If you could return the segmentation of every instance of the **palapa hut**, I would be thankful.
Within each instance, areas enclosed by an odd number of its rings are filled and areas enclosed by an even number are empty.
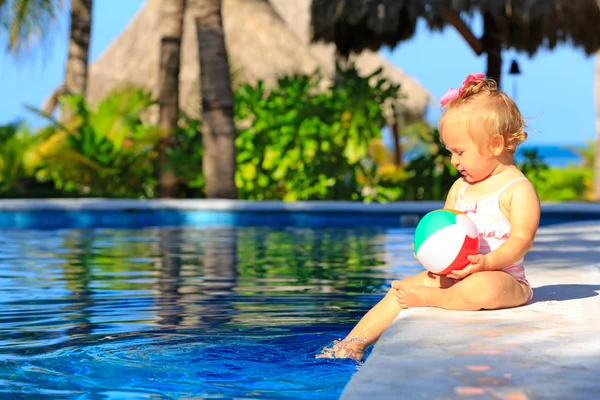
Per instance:
[[[382,72],[390,81],[401,85],[402,97],[396,105],[396,112],[400,113],[404,118],[417,118],[422,117],[424,111],[432,101],[432,96],[425,90],[421,84],[388,61],[377,52],[365,51],[349,58],[355,63],[358,70],[366,75],[382,67]],[[313,43],[311,39],[311,32],[310,9],[312,0],[270,0],[270,2],[287,24],[309,48],[314,57],[318,60],[321,69],[327,76],[333,76],[335,72],[336,48],[334,44],[318,43]]]
[[[596,88],[595,92],[597,112],[596,153],[594,187],[596,201],[600,199],[600,28],[600,0],[394,0],[313,0],[311,7],[312,40],[316,42],[333,43],[340,54],[360,53],[366,50],[375,51],[384,46],[395,47],[398,43],[414,36],[417,19],[423,18],[431,29],[438,30],[448,25],[454,26],[478,55],[487,53],[487,75],[500,81],[503,49],[513,49],[533,55],[541,48],[552,50],[560,43],[580,48],[588,55],[595,53],[599,66],[596,70]],[[480,39],[474,35],[463,16],[471,17],[476,13],[483,15],[484,33]]]
[[[422,118],[425,110],[432,101],[432,96],[414,79],[407,75],[401,70],[382,57],[379,53],[367,50],[355,55],[345,54],[346,61],[351,61],[362,74],[367,75],[381,68],[383,73],[390,81],[401,85],[401,96],[393,108],[385,107],[386,117],[394,140],[394,161],[396,165],[400,165],[402,161],[402,148],[400,144],[400,124]],[[309,48],[311,52],[318,60],[322,71],[328,76],[334,76],[336,59],[338,60],[335,44],[317,43],[311,41],[311,21],[310,11],[312,0],[269,0],[288,25]]]
[[[295,73],[311,74],[319,70],[326,76],[334,78],[335,46],[310,44],[310,0],[291,1],[283,0],[266,1],[260,0],[223,0],[223,20],[227,46],[234,80],[238,82],[254,82],[264,79],[270,85],[283,75]],[[90,68],[88,81],[87,98],[93,103],[117,87],[132,84],[155,90],[158,75],[160,39],[158,29],[160,0],[148,0],[129,25]],[[389,80],[400,83],[403,97],[396,107],[410,117],[422,117],[432,97],[421,85],[375,53],[368,53],[356,58],[356,66],[364,73],[371,72],[381,66]],[[189,9],[185,14],[180,80],[180,105],[185,112],[194,115],[200,110],[199,70],[197,40],[194,24],[194,9]]]
[[[232,71],[235,80],[241,82],[254,82],[260,79],[272,81],[284,73],[312,73],[318,69],[318,62],[311,54],[304,51],[302,42],[287,28],[285,24],[268,4],[260,1],[234,0],[225,0],[223,10],[224,16],[224,26]],[[123,32],[91,66],[88,81],[87,99],[92,103],[104,97],[109,91],[124,85],[137,85],[155,91],[158,78],[160,39],[159,30],[160,6],[161,0],[148,0]],[[182,42],[180,81],[180,104],[183,110],[192,115],[196,115],[200,109],[199,68],[197,39],[194,18],[194,10],[189,8],[184,18],[184,30]]]
[[[510,48],[533,55],[540,48],[553,49],[559,42],[580,47],[589,55],[600,48],[600,11],[595,0],[451,0],[313,0],[311,8],[311,23],[314,41],[334,43],[340,54],[360,53],[365,50],[377,50],[384,46],[394,47],[400,42],[411,38],[415,34],[417,18],[423,18],[431,29],[438,30],[448,25],[454,26],[478,55],[484,53],[488,55],[488,76],[500,79],[501,50]],[[471,17],[476,13],[481,13],[484,21],[484,35],[480,38],[475,37],[463,16]]]

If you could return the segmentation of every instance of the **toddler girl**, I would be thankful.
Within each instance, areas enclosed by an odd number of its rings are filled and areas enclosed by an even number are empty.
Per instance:
[[[459,89],[451,89],[442,97],[441,104],[445,108],[439,122],[440,139],[451,154],[451,163],[462,175],[450,188],[444,207],[465,212],[476,224],[479,230],[480,254],[469,256],[470,266],[443,276],[426,271],[399,281],[394,281],[386,296],[365,315],[345,339],[322,351],[317,357],[347,357],[362,359],[366,348],[377,340],[402,309],[413,307],[436,307],[451,310],[470,310],[497,309],[521,306],[529,302],[534,294],[525,276],[522,257],[532,248],[540,217],[540,202],[534,187],[515,165],[514,156],[516,147],[526,139],[523,117],[512,99],[498,89],[496,83],[480,74],[470,74]]]

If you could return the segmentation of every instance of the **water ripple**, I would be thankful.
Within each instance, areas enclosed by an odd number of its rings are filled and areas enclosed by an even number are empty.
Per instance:
[[[207,229],[153,228],[140,230],[80,229],[52,231],[4,230],[0,235],[3,246],[0,258],[0,396],[47,398],[92,396],[88,398],[155,398],[204,397],[247,398],[338,398],[345,384],[361,364],[350,360],[318,360],[313,357],[322,347],[344,335],[364,312],[380,299],[391,279],[402,277],[416,267],[410,251],[410,232],[374,230],[231,228]]]

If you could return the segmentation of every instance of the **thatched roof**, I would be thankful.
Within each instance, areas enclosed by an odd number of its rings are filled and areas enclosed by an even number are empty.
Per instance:
[[[442,29],[445,23],[441,15],[443,10],[450,10],[457,14],[471,16],[477,12],[493,14],[504,32],[502,42],[505,47],[524,51],[532,55],[540,48],[553,49],[558,43],[565,43],[583,48],[588,56],[600,48],[600,10],[595,0],[387,0],[313,0],[311,8],[311,19],[313,40],[329,43],[334,43],[341,54],[357,53],[366,49],[378,50],[383,46],[395,47],[398,43],[414,36],[417,18],[424,18],[432,29]]]
[[[383,75],[392,82],[401,85],[402,98],[396,103],[396,111],[405,117],[412,118],[422,117],[428,105],[432,103],[433,97],[421,84],[385,59],[377,52],[366,51],[350,57],[350,61],[354,62],[357,68],[362,74],[367,75],[381,67]],[[288,25],[309,48],[313,56],[317,58],[321,69],[326,75],[331,76],[335,73],[335,57],[336,49],[334,44],[315,43],[311,42],[311,32],[310,9],[312,0],[268,0]]]
[[[253,83],[262,79],[271,85],[279,77],[291,73],[312,74],[319,69],[325,76],[333,77],[335,48],[330,45],[312,45],[308,33],[310,4],[309,0],[301,0],[303,8],[291,10],[276,10],[270,3],[263,0],[223,0],[223,23],[234,81]],[[87,98],[92,103],[103,97],[111,90],[124,85],[136,85],[155,91],[158,75],[160,37],[158,31],[160,0],[148,0],[129,25],[90,68],[87,92]],[[194,22],[194,9],[189,9],[185,15],[180,80],[180,105],[185,112],[194,115],[198,112],[200,103],[198,50]],[[366,54],[357,61],[357,65],[364,73],[374,71],[379,65],[383,67],[389,79],[402,85],[402,92],[406,97],[399,106],[411,115],[422,116],[431,98],[428,92],[414,80],[378,56]],[[287,24],[296,18],[305,21],[303,35]],[[286,0],[273,1],[280,4]]]
[[[268,4],[260,1],[234,0],[225,0],[223,9],[225,33],[231,66],[236,80],[242,82],[255,82],[260,79],[271,81],[285,73],[303,73],[310,74],[319,68],[317,60],[308,53],[302,50],[303,44],[278,16]],[[114,88],[125,85],[141,86],[154,91],[157,85],[159,60],[160,40],[159,30],[160,4],[163,0],[148,0],[129,25],[90,68],[87,93],[88,100],[93,103],[103,97]],[[198,48],[194,18],[195,10],[189,8],[184,19],[184,34],[182,42],[180,81],[180,103],[183,110],[193,115],[197,114],[200,104]]]

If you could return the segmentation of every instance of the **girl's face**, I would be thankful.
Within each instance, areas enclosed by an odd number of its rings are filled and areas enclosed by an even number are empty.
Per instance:
[[[442,142],[451,154],[451,163],[459,172],[468,183],[475,183],[481,181],[489,177],[501,165],[497,157],[492,150],[487,149],[485,145],[482,146],[473,141],[465,128],[464,124],[445,124],[440,133]]]

